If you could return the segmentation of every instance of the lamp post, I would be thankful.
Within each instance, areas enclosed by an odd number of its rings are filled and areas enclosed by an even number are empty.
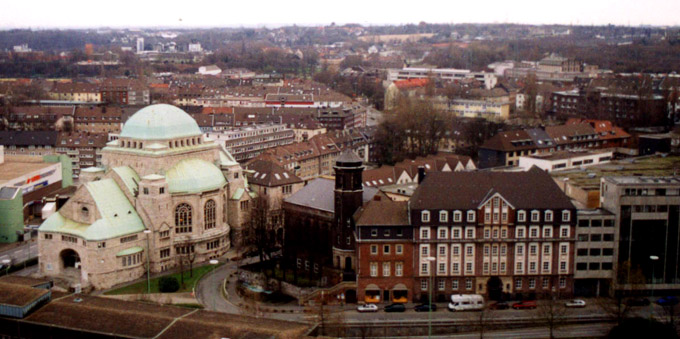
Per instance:
[[[148,229],[143,231],[144,234],[146,234],[147,244],[147,248],[146,252],[147,256],[147,294],[151,293],[150,292],[150,238],[151,230]]]
[[[430,268],[430,272],[429,295],[428,318],[428,338],[431,338],[432,332],[431,320],[432,314],[432,300],[433,280],[434,268],[432,267],[434,263],[436,259],[437,258],[429,256],[431,257],[424,258],[429,262],[428,267]]]
[[[212,267],[211,276],[214,272],[214,270],[219,262],[218,260],[214,259],[213,259],[209,261],[210,265],[212,265]],[[213,298],[213,308],[216,312],[216,304],[215,299],[217,298]],[[218,289],[220,288],[218,283]],[[221,294],[221,289],[220,291],[220,296]]]
[[[652,255],[648,258],[652,261],[652,267],[651,288],[651,292],[650,309],[650,314],[649,316],[651,321],[653,317],[653,307],[654,303],[653,299],[654,295],[654,279],[655,263],[659,258],[658,256]]]

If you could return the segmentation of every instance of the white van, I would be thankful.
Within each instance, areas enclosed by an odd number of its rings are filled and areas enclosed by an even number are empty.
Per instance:
[[[455,294],[451,296],[451,301],[448,305],[448,309],[451,311],[465,311],[480,310],[484,309],[484,300],[483,296],[476,294]]]

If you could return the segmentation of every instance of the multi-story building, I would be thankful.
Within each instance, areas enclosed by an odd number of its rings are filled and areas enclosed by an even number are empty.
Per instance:
[[[430,288],[429,280],[435,278],[434,287],[438,299],[457,293],[474,293],[496,295],[508,293],[518,296],[572,295],[573,281],[573,256],[575,235],[576,209],[547,173],[535,168],[526,172],[442,172],[430,173],[415,191],[409,202],[410,221],[414,231],[414,299],[425,298]]]
[[[578,211],[578,221],[576,229],[574,285],[575,294],[589,296],[606,296],[613,292],[611,282],[615,278],[614,269],[615,258],[614,251],[617,246],[615,239],[615,215],[603,209],[583,209]]]
[[[55,154],[55,146],[57,143],[57,139],[59,132],[55,131],[0,131],[0,145],[3,145],[5,149],[5,154],[12,155],[25,155],[40,156]]]
[[[57,154],[65,154],[71,159],[72,163],[73,178],[78,178],[82,169],[90,167],[101,167],[102,163],[102,156],[101,151],[106,146],[109,136],[105,133],[81,133],[75,132],[73,133],[59,133],[55,149]]]
[[[539,153],[551,153],[564,150],[621,147],[627,146],[630,138],[629,134],[619,127],[613,126],[611,122],[602,120],[592,120],[570,119],[566,124],[541,128],[500,132],[483,143],[478,152],[480,168],[485,168],[501,166],[514,166],[518,165],[520,157],[524,156],[535,155]]]
[[[380,302],[409,302],[413,300],[413,228],[409,225],[407,201],[393,201],[380,195],[376,195],[373,200],[367,203],[355,213],[354,217],[356,225],[356,242],[358,258],[357,271],[357,300],[373,303]]]
[[[58,107],[26,106],[13,107],[8,110],[3,110],[2,116],[6,119],[6,129],[13,130],[29,130],[33,131],[42,130],[61,130],[68,129],[68,126],[73,123],[73,118],[75,110],[75,106]]]
[[[150,90],[141,81],[132,79],[109,78],[102,81],[99,85],[99,89],[102,102],[127,105],[146,105],[150,104]]]
[[[613,157],[613,150],[603,150],[599,151],[593,150],[572,150],[570,151],[562,151],[551,153],[545,153],[523,156],[520,157],[518,166],[526,170],[534,166],[549,172],[560,170],[568,170],[576,168],[581,168],[598,165],[604,163],[610,162]]]
[[[616,218],[614,233],[614,241],[619,245],[614,247],[615,269],[617,280],[616,289],[627,291],[648,291],[653,289],[662,293],[676,293],[680,288],[680,198],[680,177],[674,176],[665,177],[630,176],[606,177],[601,179],[601,207],[614,214]]]
[[[120,133],[123,123],[123,119],[136,110],[134,109],[110,106],[91,106],[89,107],[80,107],[76,108],[74,116],[74,128],[76,132],[97,133]]]
[[[642,122],[652,125],[661,122],[666,111],[665,97],[658,94],[651,94],[647,96],[619,92],[615,90],[607,91],[598,88],[585,90],[558,91],[552,93],[551,100],[552,106],[548,109],[557,116],[578,117],[593,119],[607,119],[615,122],[619,125],[627,126]]]
[[[55,83],[53,87],[48,94],[51,99],[62,101],[72,101],[84,103],[97,103],[101,102],[101,94],[97,85],[88,83]]]
[[[269,149],[284,145],[292,144],[295,140],[295,135],[294,131],[280,124],[273,125],[265,125],[242,127],[216,133],[206,133],[206,137],[214,139],[219,143],[224,145],[227,150],[234,156],[237,161],[241,162],[249,160]]]
[[[458,116],[472,118],[482,118],[494,121],[507,120],[510,116],[510,101],[498,102],[487,100],[461,99],[456,99],[452,101],[449,110]]]
[[[495,87],[498,80],[494,73],[480,72],[471,72],[470,70],[456,69],[417,68],[408,67],[401,69],[388,69],[387,74],[387,82],[417,78],[437,78],[446,81],[458,81],[466,79],[475,79],[483,82],[486,89],[490,89]]]

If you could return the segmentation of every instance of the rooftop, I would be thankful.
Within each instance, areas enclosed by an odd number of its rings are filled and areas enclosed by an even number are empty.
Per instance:
[[[600,177],[607,177],[664,176],[672,176],[680,172],[680,157],[676,156],[672,157],[653,156],[649,157],[645,157],[626,159],[613,161],[609,163],[589,167],[585,170],[577,169],[550,173],[555,180],[567,180],[574,185],[586,189],[599,189],[600,181]]]

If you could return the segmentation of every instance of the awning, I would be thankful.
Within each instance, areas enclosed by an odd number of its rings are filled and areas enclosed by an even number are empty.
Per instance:
[[[366,286],[365,290],[368,291],[380,291],[380,289],[377,285],[373,284],[370,284]]]
[[[407,291],[408,290],[406,286],[404,284],[398,283],[400,284],[396,284],[392,289],[393,290],[403,290]]]
[[[138,253],[143,251],[143,247],[137,246],[138,247],[134,247],[126,249],[117,253],[116,255],[117,257],[130,255],[133,254]]]

